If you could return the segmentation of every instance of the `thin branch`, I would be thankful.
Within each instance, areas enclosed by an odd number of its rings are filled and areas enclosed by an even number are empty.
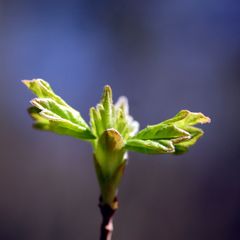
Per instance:
[[[111,206],[102,202],[102,198],[100,197],[99,203],[99,207],[102,215],[102,222],[100,231],[100,240],[111,240],[112,236],[113,228],[113,216],[117,209],[118,202],[116,197],[112,206]]]

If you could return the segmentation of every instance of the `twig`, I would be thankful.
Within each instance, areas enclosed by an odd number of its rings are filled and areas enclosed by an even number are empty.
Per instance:
[[[109,205],[102,202],[102,198],[100,197],[99,203],[99,207],[102,215],[102,222],[100,232],[100,240],[111,240],[112,236],[113,228],[113,216],[116,211],[118,207],[118,202],[116,197],[111,207],[110,205]]]

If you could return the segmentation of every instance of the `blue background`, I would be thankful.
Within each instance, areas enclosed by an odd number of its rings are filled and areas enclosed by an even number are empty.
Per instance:
[[[129,98],[131,114],[140,122],[141,127],[159,122],[171,117],[181,109],[201,111],[212,118],[212,124],[203,127],[206,135],[186,155],[178,156],[160,155],[154,156],[131,153],[127,170],[120,188],[120,209],[115,218],[114,239],[144,240],[149,239],[174,240],[240,240],[240,176],[239,146],[240,60],[240,1],[228,0],[184,0],[142,1],[132,0],[114,1],[78,0],[60,1],[0,0],[0,203],[0,240],[58,240],[97,239],[99,233],[100,215],[97,205],[99,192],[92,162],[91,148],[87,143],[67,137],[62,137],[49,133],[31,130],[31,120],[25,111],[33,95],[20,83],[22,79],[42,78],[50,82],[55,91],[74,107],[80,110],[85,119],[89,119],[87,110],[98,102],[104,85],[109,83],[112,87],[115,101],[119,95],[125,95]]]

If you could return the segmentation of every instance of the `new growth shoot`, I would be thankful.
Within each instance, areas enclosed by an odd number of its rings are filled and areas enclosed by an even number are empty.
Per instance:
[[[94,163],[97,177],[100,188],[100,200],[99,205],[103,218],[100,240],[110,240],[112,235],[113,228],[112,219],[115,212],[118,207],[117,192],[127,161],[128,151],[140,152],[146,154],[178,154],[187,152],[189,148],[196,143],[199,138],[203,135],[203,131],[194,126],[198,124],[210,123],[210,118],[199,112],[191,112],[187,110],[182,110],[173,117],[160,123],[154,125],[150,125],[139,131],[139,124],[129,113],[128,101],[126,97],[120,97],[114,105],[112,98],[112,91],[110,86],[105,86],[100,102],[94,107],[90,107],[90,120],[89,124],[84,120],[79,112],[67,104],[62,98],[55,94],[50,85],[45,81],[41,79],[35,79],[31,80],[23,80],[23,82],[37,97],[30,101],[32,106],[27,110],[34,121],[33,127],[40,130],[50,131],[58,134],[71,136],[91,143],[93,148]]]

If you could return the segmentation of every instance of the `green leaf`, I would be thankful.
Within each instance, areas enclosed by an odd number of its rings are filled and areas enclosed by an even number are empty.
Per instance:
[[[100,137],[104,131],[113,127],[113,117],[115,109],[114,108],[112,101],[112,91],[110,87],[111,86],[106,85],[104,88],[102,97],[100,103],[98,103],[95,109],[94,107],[90,108],[90,122],[92,129],[93,133],[98,137]]]
[[[49,130],[49,120],[48,120],[44,118],[39,114],[42,111],[37,108],[37,107],[32,106],[28,108],[28,112],[35,122],[33,125],[34,128],[41,130]]]
[[[82,127],[76,124],[74,124],[67,120],[63,119],[49,111],[45,110],[42,111],[36,107],[30,107],[28,111],[29,111],[29,113],[35,121],[33,125],[33,127],[40,130],[51,131],[58,134],[72,136],[78,138],[87,140],[90,139],[94,139],[95,137],[90,130]]]
[[[86,140],[90,140],[95,138],[94,134],[91,131],[86,123],[81,116],[80,113],[71,107],[69,105],[53,92],[49,84],[43,80],[39,79],[30,81],[24,80],[24,84],[38,96],[41,98],[35,98],[30,102],[34,107],[30,108],[29,112],[35,121],[34,127],[41,130],[53,131],[53,132],[64,135],[68,135],[82,139]]]
[[[101,116],[99,111],[93,107],[91,107],[90,110],[90,122],[92,131],[94,135],[99,136],[100,136],[103,131],[102,125],[101,122]]]
[[[192,126],[200,123],[202,124],[210,122],[210,118],[207,117],[201,113],[197,113],[191,112],[187,110],[182,110],[174,117],[158,124],[149,126],[142,130],[137,134],[130,140],[128,140],[127,144],[131,144],[130,146],[132,150],[139,151],[139,148],[142,152],[149,153],[149,148],[151,149],[158,145],[159,141],[166,140],[170,140],[174,149],[169,152],[174,152],[179,153],[187,151],[190,146],[194,145],[199,138],[203,135],[203,130],[199,129]],[[132,140],[142,140],[142,142],[134,141],[132,144]],[[148,150],[144,151],[144,146]]]
[[[170,125],[161,123],[160,124],[149,126],[148,126],[137,134],[137,135],[133,137],[144,140],[151,140],[170,139],[178,139],[185,140],[190,138],[190,134],[186,131],[174,125]]]
[[[175,154],[181,154],[187,152],[189,148],[190,147],[195,144],[200,137],[204,134],[202,130],[198,128],[189,126],[190,127],[186,127],[186,129],[191,135],[191,139],[186,141],[185,141],[175,144]]]
[[[166,121],[164,121],[164,123],[173,124],[178,127],[182,129],[190,134],[190,138],[182,141],[173,141],[175,148],[175,154],[180,154],[188,151],[189,147],[193,146],[199,139],[204,133],[201,129],[194,127],[193,126],[193,125],[200,124],[210,123],[211,119],[200,112],[191,112],[187,110],[182,110],[173,118]]]
[[[147,140],[134,139],[130,139],[126,141],[125,147],[127,150],[139,152],[149,154],[154,154],[169,153],[173,153],[174,151],[174,147],[171,141],[167,140],[161,140],[157,141]]]
[[[66,102],[54,93],[50,85],[45,81],[41,79],[35,79],[31,80],[24,80],[22,81],[34,94],[40,98],[50,98],[54,100],[58,103],[62,105],[64,105],[70,107]]]
[[[129,114],[127,98],[121,96],[115,105],[113,104],[112,95],[112,91],[109,85],[104,87],[102,98],[99,104],[97,104],[96,108],[91,107],[90,112],[90,125],[91,123],[93,133],[97,136],[100,137],[105,130],[113,128],[117,130],[125,140],[129,137],[135,135],[138,130],[139,126],[138,122],[133,120],[133,119]]]
[[[52,113],[61,118],[69,120],[69,121],[78,125],[84,128],[88,127],[84,121],[83,120],[79,113],[75,110],[66,106],[59,104],[55,101],[50,98],[36,98],[32,100],[31,99],[31,104],[35,106],[39,109],[45,111],[43,110],[47,110]]]
[[[101,102],[103,109],[102,107],[102,111],[100,111],[103,124],[105,130],[106,129],[111,128],[113,127],[113,123],[112,119],[113,111],[112,92],[111,87],[108,85],[107,84],[104,88],[104,89]]]
[[[121,96],[115,104],[115,121],[114,127],[120,132],[124,139],[128,139],[130,137],[134,136],[137,132],[139,128],[139,123],[133,119],[133,118],[129,113],[129,109],[128,100],[126,97],[122,96]]]
[[[196,125],[197,124],[201,124],[210,123],[210,118],[205,116],[205,115],[200,112],[191,112],[187,110],[181,110],[176,116],[161,123],[168,124],[174,124],[179,127],[190,126]]]

